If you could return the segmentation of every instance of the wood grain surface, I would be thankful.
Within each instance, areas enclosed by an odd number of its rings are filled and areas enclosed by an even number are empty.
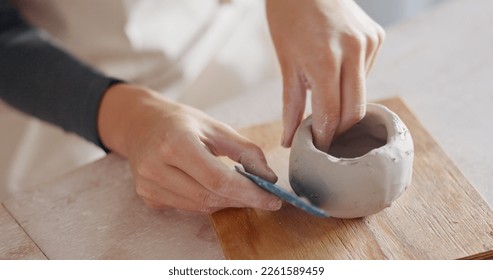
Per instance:
[[[493,257],[493,213],[475,189],[456,167],[400,99],[392,98],[381,102],[399,115],[409,128],[413,137],[415,148],[415,155],[412,186],[389,208],[377,214],[364,218],[343,220],[334,218],[326,219],[314,217],[294,207],[285,204],[280,211],[272,212],[249,209],[228,209],[212,214],[211,218],[226,258],[231,259],[456,259],[463,258],[480,259]],[[280,147],[281,124],[278,122],[244,129],[242,133],[264,149],[269,163],[280,177],[279,184],[284,187],[288,186],[287,179],[289,150]]]
[[[24,195],[3,204],[49,259],[222,259],[223,256],[208,217],[201,215],[174,210],[160,211],[147,208],[136,193],[131,173],[127,161],[117,155],[111,154],[101,160],[63,176]]]
[[[0,204],[0,260],[8,260],[31,259],[47,259],[36,245],[17,223],[13,217],[9,214],[2,204]]]

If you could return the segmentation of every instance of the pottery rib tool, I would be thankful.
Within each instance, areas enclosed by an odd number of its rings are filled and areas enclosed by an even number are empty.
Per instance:
[[[235,166],[235,168],[238,172],[246,177],[252,181],[260,187],[265,190],[280,198],[280,199],[289,203],[313,215],[320,217],[331,217],[328,213],[314,205],[312,205],[309,201],[302,198],[293,193],[290,192],[279,186],[261,178],[253,174],[246,172],[243,168],[239,166]]]

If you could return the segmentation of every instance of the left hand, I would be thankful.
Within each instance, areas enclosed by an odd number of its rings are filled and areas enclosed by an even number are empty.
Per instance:
[[[312,103],[313,119],[312,132],[315,146],[322,151],[327,151],[334,136],[343,132],[363,118],[366,108],[366,76],[371,68],[385,36],[383,29],[376,23],[352,0],[267,0],[266,7],[271,34],[280,63],[283,76],[283,118],[284,128],[282,146],[290,147],[295,132],[303,118],[307,89],[312,91]]]
[[[109,149],[128,158],[130,168],[134,176],[136,191],[143,199],[146,205],[152,208],[163,209],[172,208],[205,213],[210,213],[226,207],[252,207],[268,210],[278,210],[281,206],[281,200],[260,188],[251,181],[225,165],[217,156],[226,156],[244,166],[246,170],[274,183],[278,178],[269,167],[261,149],[228,126],[215,120],[198,110],[172,101],[147,88],[121,83],[108,88],[102,99],[98,116],[98,130],[102,141]]]

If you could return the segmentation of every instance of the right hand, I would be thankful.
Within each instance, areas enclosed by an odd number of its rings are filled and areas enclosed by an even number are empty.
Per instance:
[[[319,150],[327,152],[334,136],[346,131],[363,118],[366,112],[366,76],[372,67],[379,49],[385,37],[385,31],[375,22],[352,0],[266,0],[266,8],[271,35],[281,67],[283,78],[283,146],[290,147],[295,133],[303,118],[307,94],[307,89],[311,90],[312,117],[313,121],[312,130],[314,144]]]
[[[264,155],[260,148],[252,143],[229,127],[193,108],[170,101],[147,89],[124,84],[120,84],[110,87],[103,98],[99,113],[98,123],[100,135],[104,144],[113,151],[127,157],[135,180],[137,193],[142,197],[147,206],[160,209],[171,208],[210,213],[226,207],[251,207],[274,211],[281,207],[281,201],[277,198],[261,189],[252,182],[225,165],[215,156],[226,156],[244,166],[246,170],[275,183],[277,177],[268,166]]]

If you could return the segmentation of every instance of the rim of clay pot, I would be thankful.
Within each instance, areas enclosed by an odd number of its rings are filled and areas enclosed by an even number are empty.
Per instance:
[[[332,155],[327,152],[324,152],[316,148],[313,143],[313,137],[311,131],[312,121],[312,117],[311,115],[304,120],[302,125],[304,129],[308,129],[309,131],[305,132],[308,136],[305,141],[309,141],[310,148],[314,149],[316,153],[325,155],[330,160],[334,162],[344,161],[345,162],[357,161],[372,154],[374,154],[382,150],[386,149],[400,139],[398,137],[409,132],[400,119],[396,114],[386,107],[380,104],[371,103],[367,103],[367,109],[366,114],[370,113],[374,113],[382,117],[383,121],[381,122],[384,124],[387,131],[387,140],[385,144],[379,147],[372,149],[366,153],[360,156],[356,157],[349,158],[341,157],[337,157]]]

